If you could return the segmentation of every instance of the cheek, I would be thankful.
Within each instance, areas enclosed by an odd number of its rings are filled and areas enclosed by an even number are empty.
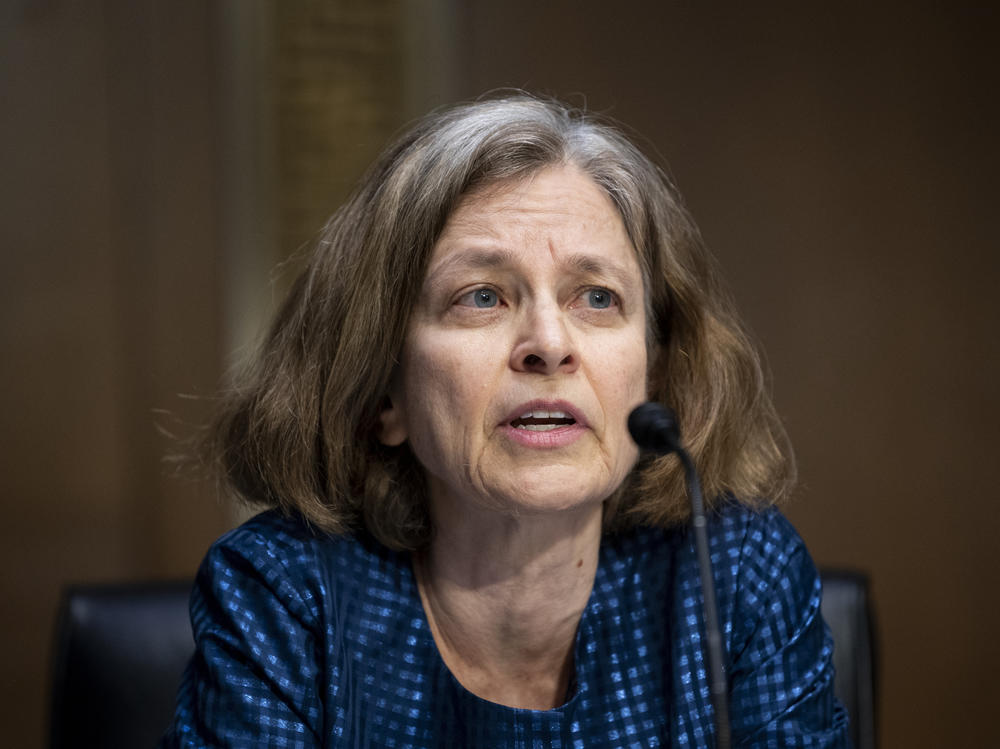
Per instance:
[[[409,347],[404,353],[405,395],[411,445],[422,463],[461,460],[460,452],[467,447],[470,439],[481,428],[487,383],[486,374],[461,347],[427,344]]]
[[[627,418],[632,409],[648,398],[648,361],[644,338],[637,341],[620,342],[617,346],[605,349],[608,355],[601,366],[599,391],[603,393],[604,406],[609,438],[615,443],[620,444],[624,459],[633,463],[638,454],[627,428]]]
[[[627,424],[628,416],[634,408],[648,399],[648,360],[644,338],[638,352],[635,348],[630,349],[631,356],[623,360],[622,376],[619,380],[620,396],[613,417],[617,423],[614,427],[617,445],[615,467],[618,481],[623,480],[639,459],[639,450],[629,432]]]
[[[631,340],[622,342],[608,353],[614,352],[606,360],[607,375],[611,385],[619,394],[626,406],[637,405],[636,399],[645,399],[647,391],[648,369],[648,356],[644,338],[637,338],[633,336]]]
[[[468,377],[466,362],[453,351],[441,346],[415,346],[407,354],[404,364],[406,371],[410,373],[406,385],[408,400],[420,409],[422,403],[428,408],[436,409],[447,404],[454,405],[461,400],[465,381]]]

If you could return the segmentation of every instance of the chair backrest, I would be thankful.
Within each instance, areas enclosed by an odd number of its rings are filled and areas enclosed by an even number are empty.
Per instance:
[[[176,692],[184,668],[194,649],[188,612],[191,581],[170,583],[118,584],[74,586],[64,591],[57,623],[49,745],[54,749],[68,747],[133,748],[155,746],[172,717]]]
[[[188,614],[188,600],[191,583],[187,582],[74,586],[65,590],[58,620],[52,702],[51,747],[99,747],[103,749],[122,749],[154,745],[168,724],[173,711],[177,685],[194,648]],[[867,576],[853,572],[825,570],[821,572],[824,588],[822,612],[831,629],[835,642],[836,693],[849,712],[855,749],[876,749],[875,681],[875,642]]]
[[[820,571],[823,584],[822,613],[832,632],[834,641],[835,689],[837,696],[847,709],[851,723],[851,734],[855,749],[874,749],[877,745],[876,726],[876,646],[873,609],[870,603],[868,577],[861,573],[842,570],[825,569]]]

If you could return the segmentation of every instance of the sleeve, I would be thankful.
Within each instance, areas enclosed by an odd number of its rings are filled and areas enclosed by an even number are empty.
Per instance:
[[[200,568],[191,597],[191,614],[196,650],[180,685],[174,719],[160,746],[165,747],[319,747],[322,712],[318,681],[320,673],[316,631],[319,618],[305,578],[304,549],[299,547],[298,569],[294,564],[296,551],[278,547],[272,540],[243,526],[213,545]]]
[[[821,583],[816,569],[802,541],[789,522],[776,512],[763,515],[749,526],[742,554],[733,621],[731,647],[730,690],[733,745],[740,747],[814,747],[833,748],[849,747],[846,712],[834,696],[833,639],[820,613]]]

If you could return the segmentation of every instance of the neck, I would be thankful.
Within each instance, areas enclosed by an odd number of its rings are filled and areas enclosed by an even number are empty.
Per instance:
[[[447,666],[466,688],[484,699],[515,707],[549,709],[563,703],[573,671],[573,648],[578,624],[592,588],[597,565],[601,531],[601,506],[597,504],[553,513],[514,517],[467,506],[435,513],[435,537],[428,551],[415,557],[415,569],[422,602],[436,643]]]

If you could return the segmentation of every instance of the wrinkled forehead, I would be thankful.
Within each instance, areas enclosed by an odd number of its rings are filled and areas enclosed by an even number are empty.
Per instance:
[[[515,177],[478,184],[461,195],[451,210],[436,241],[435,246],[453,234],[465,232],[501,235],[520,230],[530,230],[561,222],[570,217],[579,222],[583,231],[612,228],[620,231],[635,251],[624,217],[607,190],[574,163],[545,166]]]
[[[573,267],[597,271],[601,267],[613,265],[639,273],[636,252],[619,211],[606,192],[590,177],[573,165],[559,165],[536,171],[519,179],[491,183],[469,192],[459,201],[434,245],[427,273],[433,273],[441,263],[454,263],[456,254],[481,259],[480,265],[499,264],[502,255],[517,249],[546,245],[552,255],[571,258]]]

